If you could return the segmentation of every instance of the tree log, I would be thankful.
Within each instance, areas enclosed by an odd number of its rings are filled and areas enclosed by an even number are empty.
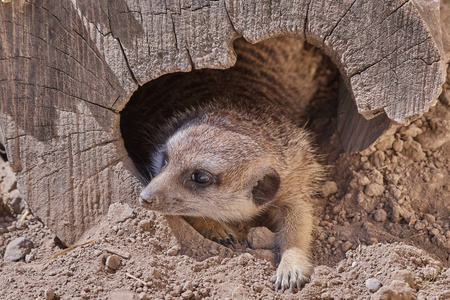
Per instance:
[[[359,113],[368,119],[384,112],[390,120],[404,124],[421,115],[439,96],[445,76],[442,36],[439,25],[439,3],[419,0],[383,1],[344,0],[292,1],[197,0],[167,1],[97,0],[91,1],[45,0],[15,1],[0,4],[0,142],[4,144],[13,168],[17,172],[19,187],[36,215],[57,234],[64,243],[71,244],[104,216],[110,203],[117,201],[135,202],[140,188],[133,166],[124,147],[119,128],[119,113],[135,90],[143,84],[164,74],[203,68],[225,69],[236,63],[232,43],[239,35],[254,43],[275,36],[285,35],[305,40],[315,46],[323,49],[338,67]]]

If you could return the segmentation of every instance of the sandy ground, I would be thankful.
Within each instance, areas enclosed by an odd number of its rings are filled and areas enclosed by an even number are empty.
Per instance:
[[[282,295],[273,291],[277,257],[262,240],[270,240],[272,235],[261,228],[252,233],[253,240],[239,244],[234,252],[210,241],[200,243],[179,243],[180,232],[174,232],[166,219],[157,214],[123,204],[117,204],[110,208],[108,221],[101,224],[83,240],[91,243],[61,252],[63,248],[52,232],[31,214],[25,215],[27,207],[16,188],[15,180],[7,161],[0,161],[1,194],[3,201],[0,206],[0,299],[300,299],[450,299],[450,142],[450,108],[447,98],[441,96],[441,101],[425,115],[410,125],[385,134],[380,141],[363,152],[351,155],[344,153],[336,132],[335,105],[335,93],[337,82],[333,79],[328,90],[322,91],[322,100],[330,104],[308,123],[308,128],[317,134],[317,145],[323,155],[323,163],[329,166],[329,175],[318,197],[312,247],[315,268],[310,280],[301,291],[294,294],[286,290]],[[8,249],[20,237],[25,238],[17,249]],[[196,256],[186,248],[205,255]],[[10,261],[16,254],[19,261]]]

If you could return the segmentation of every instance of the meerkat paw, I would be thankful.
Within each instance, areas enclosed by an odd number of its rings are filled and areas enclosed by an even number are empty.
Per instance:
[[[231,227],[224,223],[209,219],[197,218],[190,217],[186,219],[202,236],[227,247],[231,246],[231,247],[235,248],[235,243],[237,243],[236,235],[235,231]]]
[[[311,265],[308,256],[301,249],[297,248],[290,248],[285,250],[282,256],[281,261],[277,269],[275,288],[275,291],[281,291],[282,294],[288,287],[293,294],[296,286],[298,292],[309,278],[312,266]]]

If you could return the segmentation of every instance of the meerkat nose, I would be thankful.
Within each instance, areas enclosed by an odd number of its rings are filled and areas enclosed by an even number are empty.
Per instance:
[[[139,204],[142,206],[148,206],[152,205],[154,201],[152,199],[148,200],[142,199],[144,198],[139,197]]]

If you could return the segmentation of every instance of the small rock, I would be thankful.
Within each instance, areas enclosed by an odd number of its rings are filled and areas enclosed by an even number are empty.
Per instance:
[[[24,237],[19,237],[10,242],[7,246],[4,255],[4,261],[17,261],[25,257],[25,255],[29,254],[30,253],[32,248],[33,248],[33,244],[31,241]]]
[[[387,299],[394,300],[411,300],[412,298],[413,290],[406,282],[397,280],[393,280],[389,286],[385,286],[381,288],[372,296],[371,300],[383,300]]]
[[[364,193],[360,192],[357,196],[357,201],[360,206],[368,213],[369,213],[375,209],[376,203],[375,199],[370,197],[367,197]]]
[[[238,264],[241,265],[246,265],[248,262],[249,261],[253,260],[254,257],[250,254],[249,253],[245,253],[241,255],[238,258]]]
[[[436,236],[440,235],[440,233],[438,228],[432,228],[429,232],[432,236]]]
[[[435,121],[436,125],[436,129],[431,131],[426,132],[417,136],[417,141],[421,144],[424,149],[429,149],[434,150],[439,148],[450,141],[450,124],[449,120],[443,119],[437,119],[433,121]]]
[[[382,195],[385,189],[384,186],[381,185],[377,183],[372,183],[366,186],[364,191],[367,196],[373,197],[373,196],[377,197]]]
[[[273,249],[275,246],[275,234],[267,228],[265,227],[256,227],[250,229],[247,236],[247,240],[249,244],[252,249]]]
[[[390,280],[398,280],[406,282],[412,288],[416,287],[415,286],[414,274],[410,271],[405,269],[406,270],[399,270],[393,271],[393,272],[390,277]]]
[[[434,224],[436,221],[435,216],[430,214],[425,214],[424,216],[424,220],[425,220],[430,224]]]
[[[394,187],[390,189],[390,191],[394,197],[395,199],[399,200],[401,196],[402,193],[401,190],[395,187]]]
[[[382,173],[376,169],[374,169],[369,176],[370,181],[376,183],[380,185],[384,185],[384,177]]]
[[[144,292],[140,292],[142,293],[138,294],[138,300],[147,300],[149,299],[146,293]]]
[[[353,245],[351,242],[347,241],[343,243],[342,246],[342,251],[344,252],[348,252],[346,251],[350,250]]]
[[[373,165],[377,168],[381,168],[384,164],[385,159],[385,155],[383,151],[379,150],[378,150],[372,154],[371,157],[371,161]]]
[[[328,181],[323,184],[321,192],[322,197],[326,198],[338,192],[338,188],[336,183],[333,181]]]
[[[413,138],[417,136],[423,132],[423,130],[419,128],[414,124],[412,124],[407,127],[404,127],[399,130],[401,134],[402,134],[406,137],[411,137]]]
[[[255,282],[257,283],[254,283],[252,287],[254,291],[258,292],[258,293],[262,291],[264,288],[264,287],[261,283]]]
[[[153,220],[141,220],[138,224],[139,229],[141,229],[143,231],[151,231],[152,228],[154,224]]]
[[[116,270],[120,265],[121,264],[121,260],[119,256],[115,255],[110,255],[112,256],[108,256],[105,263],[108,268],[112,270]]]
[[[15,214],[21,214],[22,212],[26,207],[26,205],[22,199],[20,192],[16,189],[9,193],[9,201],[8,203],[11,208]]]
[[[403,150],[403,146],[404,142],[401,140],[396,140],[393,144],[393,149],[397,152],[401,152]]]
[[[383,210],[383,209],[379,209],[375,211],[373,215],[375,221],[379,222],[383,222],[387,219],[387,215],[386,211]]]
[[[369,238],[369,243],[372,244],[377,244],[378,243],[378,239],[374,238]]]
[[[368,288],[371,293],[374,293],[378,291],[381,287],[382,286],[381,281],[375,278],[368,278],[365,283],[367,288]]]
[[[189,290],[185,291],[185,292],[181,294],[181,297],[184,299],[189,299],[193,296],[193,292],[190,290]]]
[[[422,145],[417,142],[412,140],[408,140],[404,145],[405,150],[404,150],[406,155],[412,159],[417,162],[423,160],[426,156],[422,149]]]
[[[181,295],[182,290],[182,286],[180,285],[176,285],[171,293],[172,296],[176,297]]]
[[[329,236],[327,240],[330,245],[332,245],[336,240],[336,238],[332,236]]]
[[[181,250],[180,247],[181,246],[174,246],[172,247],[167,251],[167,255],[170,256],[174,256],[178,255],[179,251]]]
[[[366,185],[370,184],[370,181],[368,177],[366,176],[364,176],[358,179],[358,183],[362,186],[366,186]]]
[[[116,223],[123,222],[128,219],[134,217],[134,213],[133,210],[128,204],[124,203],[124,204],[118,202],[110,205],[108,212],[108,220],[112,223]]]
[[[427,226],[424,223],[424,222],[419,221],[414,224],[414,228],[418,231],[422,230]]]
[[[385,134],[387,135],[383,135],[377,143],[376,142],[375,148],[383,151],[391,149],[394,141],[395,141],[395,136],[392,134]]]
[[[46,289],[44,293],[45,299],[47,300],[51,300],[55,299],[55,294],[53,289]]]

